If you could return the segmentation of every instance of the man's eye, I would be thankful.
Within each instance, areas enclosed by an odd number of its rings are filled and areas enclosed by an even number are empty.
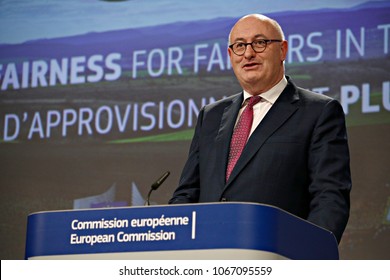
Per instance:
[[[262,46],[266,43],[265,42],[264,40],[257,40],[259,41],[255,41],[252,43],[256,46]]]
[[[237,48],[241,48],[245,46],[244,45],[243,43],[237,43],[236,46]]]

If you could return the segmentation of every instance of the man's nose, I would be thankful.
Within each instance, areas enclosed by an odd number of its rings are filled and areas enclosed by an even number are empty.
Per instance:
[[[251,46],[250,44],[246,46],[246,49],[244,54],[245,58],[249,59],[255,56],[256,54],[256,53],[253,49],[252,44]]]

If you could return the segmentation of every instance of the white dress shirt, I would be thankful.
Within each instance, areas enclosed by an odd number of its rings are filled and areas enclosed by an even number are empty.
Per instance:
[[[285,88],[287,84],[287,80],[284,75],[279,83],[269,90],[261,94],[262,99],[258,103],[254,105],[253,110],[254,117],[250,134],[251,135],[256,128],[276,101],[282,92]],[[238,115],[236,124],[242,112],[246,106],[246,100],[253,96],[244,90],[244,101]]]

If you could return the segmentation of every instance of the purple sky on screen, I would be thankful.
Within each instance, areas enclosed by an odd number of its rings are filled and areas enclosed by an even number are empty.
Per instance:
[[[19,43],[31,40],[47,38],[62,37],[87,33],[150,26],[182,21],[190,21],[216,18],[221,17],[239,17],[245,14],[256,12],[263,13],[298,10],[312,10],[324,8],[346,8],[373,1],[361,0],[312,0],[286,1],[282,0],[266,1],[251,0],[231,2],[227,5],[225,0],[201,0],[197,1],[161,0],[152,2],[139,0],[116,2],[108,2],[97,0],[78,0],[56,1],[36,0],[32,1],[26,0],[5,0],[0,2],[0,43]],[[377,2],[386,2],[385,0],[381,0]]]

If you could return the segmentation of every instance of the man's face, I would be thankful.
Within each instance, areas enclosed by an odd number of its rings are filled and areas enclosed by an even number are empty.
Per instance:
[[[250,45],[247,45],[244,55],[240,56],[236,55],[230,48],[228,50],[232,66],[236,76],[242,87],[251,94],[258,94],[268,90],[278,83],[284,75],[284,68],[283,64],[287,51],[287,41],[280,42],[273,42],[268,44],[264,52],[260,53],[256,53]],[[230,45],[237,42],[250,43],[256,40],[263,39],[282,39],[276,28],[270,22],[261,20],[254,17],[248,17],[241,20],[233,27],[230,38]]]

